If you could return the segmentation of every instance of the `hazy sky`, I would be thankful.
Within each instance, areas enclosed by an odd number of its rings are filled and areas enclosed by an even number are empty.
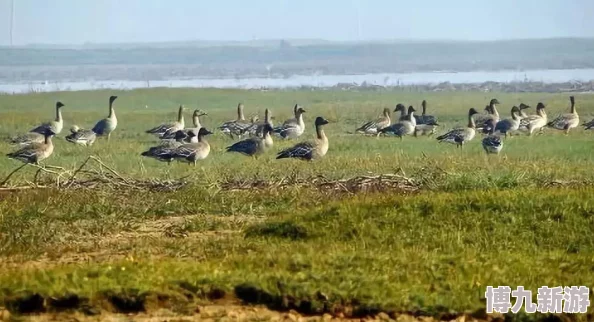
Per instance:
[[[566,37],[594,37],[594,0],[342,0],[82,0],[15,0],[14,44],[44,43],[75,44],[88,42],[99,43],[192,40],[236,40],[294,38],[313,38],[333,40],[404,39],[440,39],[483,40],[521,38]],[[0,45],[9,45],[10,15],[10,0],[0,0]]]

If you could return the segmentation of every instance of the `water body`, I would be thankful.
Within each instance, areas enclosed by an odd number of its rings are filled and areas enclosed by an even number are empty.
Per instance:
[[[564,70],[494,71],[456,72],[434,72],[387,74],[339,75],[296,75],[286,78],[236,78],[220,79],[204,78],[138,81],[123,80],[101,81],[49,81],[0,83],[0,93],[18,94],[36,92],[75,91],[109,89],[125,90],[141,88],[158,87],[183,88],[223,88],[256,89],[264,88],[279,89],[297,88],[302,86],[313,87],[330,87],[340,84],[361,84],[365,82],[370,85],[393,86],[435,84],[446,82],[457,84],[466,83],[470,84],[490,81],[503,83],[529,81],[548,83],[561,83],[575,81],[587,81],[594,80],[594,69],[568,69]]]

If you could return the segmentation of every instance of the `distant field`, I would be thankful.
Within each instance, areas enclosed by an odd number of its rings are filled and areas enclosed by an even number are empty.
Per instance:
[[[384,107],[393,107],[398,103],[419,107],[421,100],[428,100],[428,113],[437,116],[442,125],[437,134],[464,123],[470,106],[482,110],[492,97],[500,101],[499,113],[506,118],[512,105],[523,102],[535,107],[540,100],[546,104],[549,118],[568,110],[568,94],[440,93],[319,91],[269,91],[153,89],[122,92],[72,92],[0,96],[0,136],[26,131],[39,122],[53,118],[53,106],[58,99],[64,103],[65,131],[55,139],[55,152],[46,164],[74,170],[91,154],[128,179],[165,181],[184,178],[190,185],[173,192],[110,188],[107,184],[91,189],[0,191],[0,307],[7,307],[13,314],[74,309],[82,314],[154,312],[165,308],[170,315],[193,315],[200,305],[266,304],[272,310],[294,310],[301,314],[365,317],[386,312],[394,317],[402,313],[446,318],[469,314],[482,319],[486,285],[522,285],[534,291],[542,285],[585,285],[594,288],[594,204],[592,200],[594,134],[578,128],[567,136],[550,129],[535,137],[515,136],[506,140],[501,156],[485,156],[478,136],[462,150],[427,137],[377,138],[347,134],[363,122],[376,117]],[[270,108],[277,124],[290,116],[295,102],[307,109],[305,139],[313,138],[313,118],[321,115],[333,122],[326,127],[331,146],[325,159],[309,163],[292,160],[274,160],[274,152],[258,160],[223,152],[233,141],[219,133],[208,138],[213,150],[208,159],[194,167],[183,164],[168,165],[139,156],[141,152],[158,142],[143,131],[175,116],[179,104],[187,105],[186,122],[191,122],[191,111],[197,107],[209,113],[201,122],[212,131],[223,121],[234,119],[237,102],[244,102],[246,117]],[[113,94],[120,96],[115,104],[119,124],[110,143],[100,139],[92,148],[75,147],[62,139],[72,123],[88,128],[107,114],[107,98]],[[315,184],[319,175],[330,181],[392,173],[411,179],[409,189],[379,187],[375,192],[344,191],[335,182],[334,191]],[[579,114],[585,121],[594,116],[594,94],[575,94]],[[37,171],[31,167],[14,174],[8,185],[25,187]],[[0,160],[0,180],[21,164],[2,156]],[[275,151],[295,143],[275,141]],[[0,146],[3,155],[13,149],[3,141]],[[257,183],[260,189],[231,190]],[[589,316],[577,316],[578,321],[592,320],[592,306]],[[536,320],[544,316],[524,315],[521,319]]]

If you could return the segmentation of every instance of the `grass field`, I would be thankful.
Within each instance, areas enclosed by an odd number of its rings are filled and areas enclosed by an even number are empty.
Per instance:
[[[270,91],[155,89],[122,92],[69,92],[0,97],[0,135],[26,131],[39,122],[52,119],[55,100],[64,102],[65,131],[54,140],[55,151],[47,164],[75,170],[90,154],[96,156],[123,176],[137,180],[174,180],[183,178],[191,184],[177,191],[160,192],[138,189],[114,189],[106,184],[93,189],[35,189],[16,191],[0,190],[0,304],[14,314],[75,310],[83,314],[152,312],[165,309],[173,315],[196,315],[196,307],[238,303],[263,304],[274,310],[296,310],[299,314],[365,317],[384,312],[395,318],[402,313],[448,319],[467,313],[484,320],[484,292],[487,285],[522,285],[535,292],[539,286],[576,285],[594,286],[594,213],[593,134],[578,128],[566,136],[551,129],[535,137],[515,136],[506,140],[501,156],[485,156],[478,136],[462,150],[427,137],[375,138],[346,134],[397,102],[417,106],[426,98],[429,113],[440,118],[440,132],[465,123],[468,107],[483,108],[493,96],[500,100],[499,114],[507,116],[512,105],[523,102],[535,107],[540,100],[546,104],[549,118],[568,110],[568,94],[448,93],[309,91]],[[292,160],[274,160],[274,152],[257,160],[223,152],[233,141],[219,133],[208,138],[213,150],[209,158],[195,167],[182,164],[167,165],[139,155],[157,141],[143,131],[175,116],[178,104],[187,105],[186,123],[195,107],[209,112],[202,125],[213,131],[221,122],[235,118],[235,105],[243,101],[247,116],[270,108],[277,124],[290,116],[295,102],[307,109],[305,138],[313,138],[313,119],[320,114],[333,122],[325,127],[331,144],[325,159],[309,163]],[[318,188],[315,184],[275,185],[284,178],[306,181],[321,175],[332,180],[395,173],[409,178],[415,189],[384,189],[356,193]],[[115,103],[119,124],[110,143],[100,139],[92,148],[76,147],[62,140],[72,123],[88,128],[107,114],[107,98],[112,94],[120,96]],[[584,121],[594,113],[594,94],[576,94],[577,109]],[[36,170],[28,166],[11,178],[8,186],[21,186],[32,180]],[[229,182],[270,182],[261,189],[231,190]],[[20,165],[17,161],[0,157],[0,179]],[[507,319],[524,320],[545,319],[540,315],[521,314]],[[580,321],[593,320],[591,315],[564,317]],[[293,144],[276,140],[275,150]],[[13,148],[1,142],[0,149],[5,154]]]

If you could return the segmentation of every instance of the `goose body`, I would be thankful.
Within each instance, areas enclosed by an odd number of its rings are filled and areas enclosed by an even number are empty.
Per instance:
[[[65,106],[62,102],[57,102],[55,108],[56,116],[55,120],[48,122],[42,124],[38,126],[30,131],[36,133],[43,135],[47,130],[51,130],[53,133],[58,134],[62,131],[63,127],[63,121],[61,109]]]
[[[240,141],[226,148],[226,152],[235,152],[240,153],[247,156],[257,156],[265,153],[268,149],[272,147],[272,139],[270,134],[273,130],[269,124],[265,124],[263,131],[263,137],[255,136],[251,137],[247,139]]]
[[[200,121],[200,117],[203,116],[208,115],[207,113],[200,110],[196,109],[193,113],[192,119],[194,127],[189,129],[185,128],[186,129],[180,129],[173,132],[167,132],[160,137],[163,140],[175,140],[180,135],[184,135],[184,139],[189,143],[190,138],[187,135],[188,131],[191,130],[197,134],[202,126]],[[196,136],[193,137],[197,140]]]
[[[482,144],[483,148],[487,154],[498,154],[502,150],[503,146],[503,142],[499,136],[495,132],[496,123],[495,125],[493,120],[491,120],[492,124],[489,126],[490,130],[488,131],[487,136],[482,139]]]
[[[594,119],[588,122],[583,123],[582,125],[582,127],[583,125],[585,130],[589,130],[594,128]]]
[[[474,108],[470,108],[468,115],[468,124],[466,128],[454,129],[436,138],[440,143],[443,142],[454,144],[458,147],[462,147],[466,142],[471,141],[475,137],[476,133],[476,125],[474,121],[474,115],[479,114]]]
[[[571,106],[570,113],[564,114],[559,116],[552,121],[547,124],[549,127],[560,130],[564,130],[566,134],[569,133],[569,130],[578,126],[579,124],[579,116],[576,109],[575,104],[574,96],[570,96],[570,100]]]
[[[296,117],[285,121],[281,126],[274,128],[274,132],[284,139],[292,139],[296,138],[300,136],[304,133],[305,127],[303,118],[303,114],[307,111],[299,106],[296,111]]]
[[[327,137],[324,132],[323,127],[324,125],[330,123],[322,117],[317,117],[315,122],[316,134],[316,139],[312,141],[308,141],[299,143],[290,148],[280,151],[277,155],[276,159],[291,158],[296,158],[302,160],[309,161],[321,158],[325,156],[328,150],[329,145]]]
[[[185,143],[197,143],[198,141],[196,134],[193,130],[190,130],[186,133],[182,130],[175,132],[175,140],[163,140],[160,145],[150,148],[146,151],[140,154],[143,156],[153,158],[159,161],[171,163],[174,159],[174,153],[176,149]],[[185,142],[183,141],[189,137],[193,142]]]
[[[81,145],[90,146],[95,142],[96,138],[96,133],[91,130],[86,129],[82,129],[75,125],[71,129],[71,134],[67,135],[65,138],[68,142]]]
[[[383,129],[391,125],[390,109],[386,108],[383,111],[383,115],[375,120],[367,122],[357,129],[356,132],[360,133],[369,134],[376,134]]]
[[[408,110],[407,119],[396,123],[388,127],[383,128],[380,132],[385,134],[389,133],[393,134],[398,137],[402,140],[403,136],[409,135],[414,133],[416,125],[414,121],[414,114],[415,110],[411,105]]]
[[[494,98],[490,100],[489,104],[485,108],[486,114],[478,114],[474,116],[474,120],[476,125],[476,129],[481,130],[485,129],[489,130],[488,127],[492,123],[491,120],[495,120],[495,124],[500,121],[500,116],[497,110],[496,106],[500,104],[498,100]]]
[[[495,132],[498,132],[507,136],[507,134],[518,130],[520,125],[521,118],[520,117],[520,109],[516,106],[512,106],[511,113],[512,117],[500,121],[496,123],[495,128]]]
[[[40,143],[35,142],[28,145],[14,152],[7,154],[7,157],[18,160],[25,163],[30,163],[37,164],[41,161],[48,158],[53,152],[54,148],[51,137],[55,134],[50,129],[46,129],[44,133],[44,142]]]
[[[107,136],[107,140],[109,141],[111,133],[116,129],[118,123],[114,108],[113,107],[113,103],[117,98],[117,96],[111,96],[109,100],[109,113],[108,117],[97,122],[95,126],[91,130],[98,136]]]
[[[185,162],[196,165],[198,160],[202,160],[207,158],[210,152],[211,148],[208,142],[203,138],[207,135],[213,134],[209,131],[203,127],[198,131],[198,142],[194,143],[186,143],[179,146],[173,150],[172,157],[174,159],[181,162]],[[189,132],[193,134],[193,132]]]
[[[246,128],[245,133],[251,136],[258,136],[263,137],[264,133],[264,129],[267,125],[271,127],[273,126],[273,124],[271,118],[270,111],[267,107],[265,110],[264,122],[254,122]]]
[[[537,114],[533,115],[529,115],[526,117],[521,119],[519,129],[523,131],[527,131],[530,136],[536,130],[542,130],[546,126],[547,122],[547,115],[545,111],[545,107],[543,103],[539,102],[537,105],[536,110]]]
[[[435,116],[430,115],[426,114],[426,108],[427,104],[426,100],[423,100],[421,106],[422,104],[422,114],[420,115],[415,115],[414,117],[416,121],[416,125],[437,125],[437,120]]]
[[[243,112],[244,107],[242,103],[239,103],[237,109],[237,119],[232,121],[224,122],[219,128],[222,132],[229,135],[233,140],[234,136],[242,137],[246,130],[252,123],[246,121],[244,115],[244,110]]]
[[[184,109],[183,105],[180,105],[178,111],[178,117],[177,121],[165,123],[159,125],[151,129],[146,131],[146,133],[152,134],[156,135],[161,138],[164,136],[172,135],[179,130],[183,130],[185,127],[185,121],[183,113]]]

